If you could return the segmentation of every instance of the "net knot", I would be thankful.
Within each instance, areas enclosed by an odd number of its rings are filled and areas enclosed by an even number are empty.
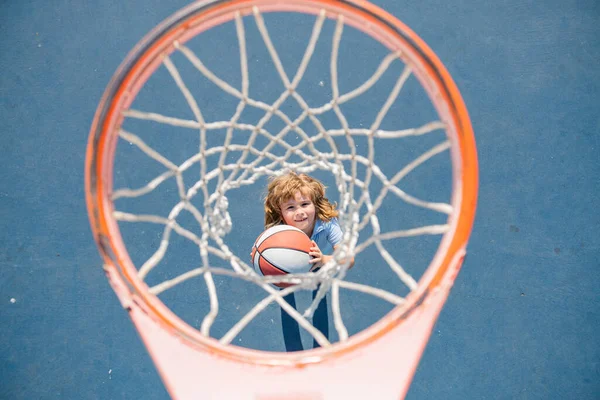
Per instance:
[[[220,237],[227,235],[231,231],[232,225],[231,217],[228,211],[229,202],[226,196],[220,195],[215,201],[213,209],[209,211],[208,216],[209,221],[211,228],[211,232]]]

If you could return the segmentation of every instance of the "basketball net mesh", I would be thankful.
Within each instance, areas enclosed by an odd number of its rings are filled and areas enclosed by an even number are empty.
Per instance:
[[[308,321],[322,298],[330,291],[333,321],[341,342],[349,337],[340,310],[339,288],[373,295],[394,305],[402,305],[406,299],[385,290],[344,280],[349,265],[344,260],[351,256],[356,257],[368,247],[375,246],[389,267],[411,291],[417,288],[417,281],[386,251],[386,242],[392,239],[425,235],[441,235],[448,231],[448,225],[431,225],[382,233],[377,212],[386,196],[393,196],[411,205],[449,215],[452,210],[451,204],[431,202],[411,196],[397,186],[401,180],[432,157],[449,149],[450,144],[447,138],[399,169],[393,176],[386,176],[376,164],[374,144],[376,139],[392,140],[446,129],[441,121],[432,121],[416,128],[392,131],[380,129],[381,123],[411,74],[409,66],[404,66],[383,105],[369,128],[350,128],[340,106],[368,91],[395,61],[400,60],[400,53],[392,53],[384,57],[373,74],[354,90],[343,94],[339,92],[337,56],[344,26],[344,16],[337,17],[331,48],[330,71],[332,98],[327,104],[311,108],[296,89],[302,79],[313,54],[326,17],[324,10],[317,16],[309,42],[296,73],[291,77],[285,71],[259,10],[254,7],[253,17],[283,85],[281,95],[271,105],[249,97],[249,78],[244,25],[240,13],[235,18],[242,78],[241,89],[237,89],[221,79],[203,63],[197,55],[184,45],[173,44],[207,79],[239,102],[235,113],[229,121],[208,122],[172,60],[166,55],[163,62],[192,111],[196,120],[186,120],[133,109],[124,112],[124,117],[198,130],[200,134],[199,151],[180,165],[176,165],[133,133],[120,129],[120,137],[138,148],[148,156],[164,166],[165,171],[143,187],[116,189],[111,199],[142,197],[169,179],[176,181],[180,199],[171,209],[167,217],[114,211],[114,219],[125,222],[143,222],[164,225],[160,246],[139,268],[138,275],[142,281],[162,260],[169,248],[170,237],[174,232],[198,246],[202,266],[151,287],[150,293],[157,295],[195,277],[203,277],[207,287],[210,301],[210,310],[201,323],[200,332],[207,337],[219,312],[219,302],[213,275],[224,275],[251,282],[264,290],[265,296],[218,341],[228,345],[254,317],[275,301],[322,346],[330,346],[330,341]],[[256,273],[253,267],[231,252],[223,238],[233,229],[227,194],[230,190],[253,184],[261,177],[280,175],[290,171],[309,174],[317,170],[329,171],[335,179],[339,195],[340,223],[344,236],[332,260],[315,273],[263,277]],[[309,307],[302,314],[288,304],[282,297],[297,291],[318,289],[317,294]],[[200,236],[178,224],[177,218],[184,209],[193,215],[201,230]],[[248,106],[265,112],[256,125],[239,122],[241,113]],[[339,120],[342,129],[324,129],[318,116],[332,110]],[[291,97],[303,111],[294,120],[280,110],[281,105]],[[219,129],[227,131],[222,145],[207,148],[207,133]],[[185,171],[199,163],[201,175],[193,185],[186,187],[182,176]],[[357,154],[353,139],[360,136],[368,138],[368,151],[366,155]],[[275,116],[287,125],[277,133],[267,131],[264,127]],[[234,144],[231,139],[237,130],[250,132],[247,144]],[[337,137],[345,138],[350,149],[348,153],[341,152],[333,139]],[[367,189],[376,178],[383,187],[375,198]],[[209,171],[205,160],[212,155],[219,155],[218,167]],[[286,135],[292,132],[303,138],[300,144],[292,145],[286,142]],[[204,197],[204,210],[198,209],[191,201],[200,192]],[[317,133],[311,135],[299,126],[306,120],[313,124]],[[263,148],[254,147],[255,139],[260,136],[267,138],[270,144]],[[319,141],[326,141],[332,151],[320,153],[315,145]],[[283,282],[295,284],[280,291],[270,284]],[[277,145],[286,150],[284,156],[276,155],[270,151]],[[237,161],[226,163],[226,156],[239,151]],[[219,267],[210,261],[211,256],[223,260],[226,266]],[[358,237],[368,225],[372,233],[368,238]],[[360,165],[366,168],[366,175],[359,180],[357,171]],[[209,193],[208,185],[217,180],[215,192]],[[293,163],[288,160],[293,155],[302,161]]]

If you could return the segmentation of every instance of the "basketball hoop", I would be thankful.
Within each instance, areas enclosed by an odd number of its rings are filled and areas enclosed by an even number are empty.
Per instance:
[[[91,129],[86,158],[86,199],[93,233],[101,253],[109,281],[136,326],[171,396],[180,399],[214,398],[257,399],[404,398],[434,324],[461,266],[474,218],[477,196],[478,172],[475,142],[467,110],[452,78],[430,48],[400,20],[364,0],[215,0],[195,2],[161,23],[136,46],[115,73],[100,102]],[[212,276],[222,273],[246,280],[265,291],[266,299],[249,313],[248,320],[269,303],[278,303],[304,326],[307,317],[290,308],[281,293],[251,271],[246,254],[237,257],[226,243],[227,235],[235,224],[230,215],[228,192],[256,182],[259,177],[276,175],[291,169],[303,172],[330,171],[340,194],[341,221],[345,237],[336,261],[350,254],[358,256],[367,248],[374,247],[411,292],[404,298],[344,280],[347,266],[337,264],[314,275],[323,288],[316,301],[329,289],[336,305],[340,286],[371,293],[397,306],[369,328],[348,337],[337,308],[333,311],[340,342],[331,344],[309,325],[306,329],[323,344],[321,348],[295,353],[275,353],[232,346],[231,340],[244,326],[244,320],[221,339],[210,337],[209,331],[218,309]],[[344,27],[349,27],[384,46],[388,52],[372,75],[354,90],[342,94],[339,90],[337,56]],[[242,76],[240,88],[231,86],[206,66],[187,43],[212,29],[230,24],[238,39]],[[200,138],[199,151],[183,163],[174,163],[151,147],[138,135],[122,128],[127,118],[197,130]],[[270,38],[264,16],[278,17],[279,13],[299,13],[315,21],[307,35],[308,45],[296,74],[289,77]],[[284,83],[281,96],[271,104],[249,96],[245,24],[255,23],[276,68],[278,84]],[[447,150],[452,168],[451,197],[448,204],[421,200],[400,190],[396,184],[418,166]],[[165,67],[194,114],[194,120],[184,120],[132,108],[137,95],[160,67]],[[409,130],[383,130],[381,123],[409,77],[414,76],[428,96],[439,118]],[[180,54],[200,73],[237,101],[239,109],[230,120],[211,122],[204,115],[171,56]],[[332,100],[318,107],[309,107],[297,90],[313,54],[316,44],[326,23],[332,24],[330,75],[332,83]],[[211,311],[198,330],[184,321],[158,298],[158,294],[195,275],[204,277],[211,299]],[[389,177],[376,166],[373,142],[421,136],[437,130],[445,132],[445,138]],[[139,189],[113,188],[115,156],[119,141],[126,141],[166,168],[164,173]],[[394,63],[404,63],[394,84],[369,128],[351,128],[339,107],[367,92]],[[447,223],[382,233],[376,213],[388,193],[411,205],[446,215]],[[428,269],[416,280],[406,273],[383,246],[384,241],[421,235],[442,235]],[[145,279],[167,252],[171,233],[179,235],[198,246],[202,267],[150,288]],[[159,249],[141,265],[134,263],[120,232],[119,223],[144,221],[165,226]],[[166,217],[121,211],[115,204],[119,199],[143,197],[169,179],[177,182],[179,200]],[[177,223],[177,215],[184,209],[194,215],[202,230],[199,236]],[[258,123],[248,125],[239,117],[246,106],[265,113]],[[287,99],[295,99],[301,110],[300,118],[290,119],[280,108]],[[182,175],[192,165],[200,165],[201,176],[194,185],[184,186]],[[205,134],[212,129],[225,129],[224,144],[210,148]],[[326,129],[318,120],[324,112],[333,112],[339,119],[340,129]],[[287,125],[278,133],[270,132],[265,123],[274,115]],[[357,137],[368,138],[368,155],[357,154],[353,144]],[[229,140],[238,132],[248,133],[248,144],[242,145]],[[204,197],[204,210],[195,207],[190,200],[200,192]],[[379,196],[369,196],[370,181],[381,182]],[[209,257],[222,259],[231,269],[213,268]],[[202,161],[219,155],[218,167],[211,171]],[[316,287],[313,281],[283,289],[290,291]],[[267,138],[267,147],[257,149],[252,145],[258,137]],[[367,225],[373,234],[359,241],[359,233]],[[299,144],[288,143],[289,131],[301,138]],[[312,134],[301,127],[306,121],[315,126]],[[340,137],[347,142],[347,152],[335,143]],[[228,162],[225,155],[240,154],[235,162]],[[332,149],[325,152],[317,148],[321,141]],[[218,182],[214,191],[208,190],[210,181]]]

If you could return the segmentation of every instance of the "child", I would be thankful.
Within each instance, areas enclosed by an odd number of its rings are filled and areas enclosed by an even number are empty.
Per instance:
[[[286,224],[298,228],[310,237],[313,245],[310,249],[311,262],[316,270],[333,257],[324,253],[331,254],[342,240],[342,232],[337,219],[338,213],[336,205],[329,202],[325,195],[325,187],[320,181],[305,174],[298,174],[291,172],[285,175],[274,178],[268,185],[268,191],[265,201],[265,229],[280,224]],[[288,351],[302,350],[299,328],[295,320],[282,310],[282,324],[284,332],[284,340]],[[327,337],[328,333],[327,298],[323,298],[315,311],[313,318],[313,325]],[[285,298],[291,306],[295,308],[295,298],[293,293]],[[350,267],[355,262],[351,258]],[[313,298],[317,295],[314,290]],[[318,346],[315,340],[314,345]]]
[[[325,196],[325,186],[317,180],[305,174],[297,174],[292,172],[274,179],[268,184],[268,193],[265,200],[265,229],[280,224],[287,224],[300,229],[312,239],[314,245],[309,254],[313,257],[311,261],[317,268],[328,261],[333,256],[323,256],[323,251],[330,254],[342,240],[342,232],[337,220],[338,212],[335,204],[330,203]]]

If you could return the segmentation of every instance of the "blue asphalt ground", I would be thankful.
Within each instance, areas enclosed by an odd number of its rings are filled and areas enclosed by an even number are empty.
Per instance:
[[[435,329],[407,397],[411,399],[592,399],[600,397],[600,296],[599,181],[600,121],[600,7],[597,1],[516,1],[494,2],[425,0],[420,2],[386,1],[374,2],[404,21],[428,43],[453,75],[469,109],[478,145],[480,168],[480,200],[468,256]],[[89,128],[101,95],[118,65],[142,36],[188,2],[148,0],[84,2],[24,0],[0,3],[0,116],[0,222],[0,399],[168,399],[145,348],[106,280],[90,231],[84,199],[83,166]],[[259,337],[264,326],[251,324],[248,340]],[[381,166],[395,160],[379,159]]]

